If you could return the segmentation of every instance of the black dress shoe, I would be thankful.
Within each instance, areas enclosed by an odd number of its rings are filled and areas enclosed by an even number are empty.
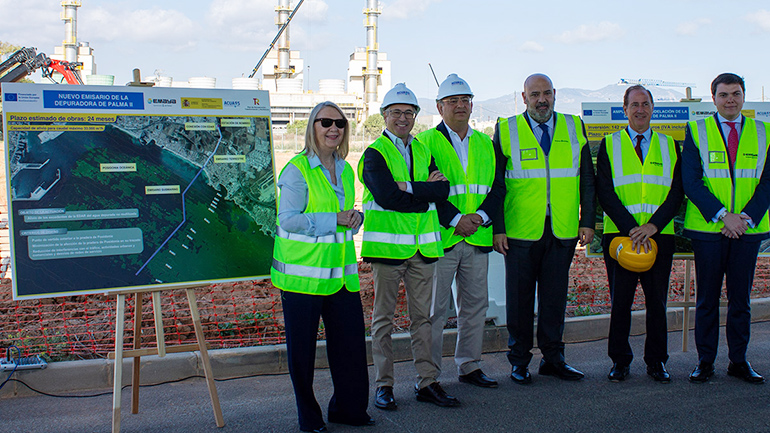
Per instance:
[[[671,380],[670,374],[667,371],[663,362],[657,362],[651,364],[647,366],[647,374],[651,377],[657,382],[664,383],[669,383]]]
[[[435,382],[419,390],[415,385],[415,393],[417,401],[432,403],[442,407],[452,407],[460,405],[460,401],[454,397],[445,392],[438,382]]]
[[[624,380],[630,374],[630,369],[629,365],[617,363],[614,363],[612,369],[608,375],[608,379],[612,382],[620,382]]]
[[[397,410],[397,405],[393,393],[393,388],[390,386],[382,386],[376,388],[375,399],[374,405],[379,409],[386,410]]]
[[[459,382],[466,383],[485,388],[494,388],[498,387],[498,382],[484,374],[481,369],[477,369],[467,374],[459,376]]]
[[[697,383],[704,383],[708,381],[710,377],[714,375],[714,368],[713,363],[705,362],[700,362],[689,376],[690,382]]]
[[[543,359],[540,364],[539,371],[539,375],[554,376],[564,380],[573,381],[580,380],[584,377],[583,373],[563,362],[556,364],[548,362]]]
[[[748,362],[738,363],[734,363],[730,362],[727,370],[727,374],[731,376],[737,377],[749,383],[757,384],[761,384],[765,382],[764,377],[759,374],[752,368]]]
[[[518,384],[529,384],[533,381],[531,375],[526,366],[513,366],[510,376],[513,381]]]

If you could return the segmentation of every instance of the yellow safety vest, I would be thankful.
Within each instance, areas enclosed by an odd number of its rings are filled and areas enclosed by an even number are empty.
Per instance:
[[[627,131],[623,129],[605,137],[606,150],[611,167],[613,183],[615,192],[629,213],[632,214],[638,225],[646,224],[667,198],[672,184],[674,168],[677,160],[675,143],[672,138],[661,133],[653,132],[651,136],[651,142],[643,165],[635,152],[635,145]],[[604,233],[618,233],[619,229],[605,212],[604,217]],[[672,219],[659,233],[674,235],[674,224]]]
[[[412,257],[419,251],[423,256],[434,258],[443,256],[443,252],[439,222],[435,203],[430,203],[427,211],[419,213],[404,213],[386,209],[377,204],[368,188],[364,183],[363,207],[365,216],[361,256],[366,257],[404,260]],[[369,146],[381,154],[396,182],[407,182],[411,180],[405,160],[393,143],[386,136],[381,136]],[[426,181],[429,174],[428,170],[431,159],[430,149],[414,137],[411,143],[413,161],[414,181]],[[358,170],[359,180],[363,183],[364,157],[359,162]]]
[[[549,156],[545,156],[525,116],[519,115],[510,118],[498,120],[498,129],[502,152],[507,159],[505,181],[507,190],[504,202],[504,212],[507,236],[514,239],[535,241],[542,238],[547,205],[551,203],[550,214],[553,233],[559,239],[573,239],[578,236],[580,195],[579,190],[581,153],[582,147],[588,143],[582,131],[582,123],[578,116],[554,113],[557,117]]]
[[[725,207],[730,213],[740,213],[751,199],[762,175],[768,151],[768,129],[764,122],[746,118],[743,126],[736,156],[735,165],[731,176],[729,157],[715,118],[712,116],[704,119],[688,123],[693,140],[700,153],[703,172],[703,181],[709,190]],[[715,223],[705,219],[702,214],[692,202],[688,200],[684,226],[688,230],[712,233],[719,233],[725,224],[720,220]],[[746,234],[770,233],[770,224],[767,210],[759,222],[755,221],[755,227],[747,229]]]
[[[437,129],[433,128],[418,134],[417,138],[428,146],[435,160],[439,170],[450,181],[450,191],[448,199],[463,215],[475,213],[483,202],[491,190],[495,173],[495,156],[494,149],[491,139],[485,134],[476,131],[470,136],[468,148],[468,156],[467,175],[451,142]],[[453,246],[463,240],[472,245],[491,247],[493,238],[492,226],[478,228],[473,235],[465,238],[454,234],[454,227],[446,228],[442,227],[441,232],[443,245],[445,249]]]
[[[337,292],[344,286],[348,291],[355,292],[360,290],[357,261],[353,237],[353,230],[339,225],[335,234],[320,236],[311,236],[288,232],[282,229],[278,220],[271,277],[273,285],[285,291],[317,295],[329,295]],[[341,176],[345,195],[344,208],[340,207],[339,200],[332,186],[323,172],[321,166],[311,169],[306,155],[300,153],[288,162],[299,169],[308,186],[308,201],[305,213],[324,212],[331,212],[335,213],[353,208],[355,200],[354,172],[347,162]]]

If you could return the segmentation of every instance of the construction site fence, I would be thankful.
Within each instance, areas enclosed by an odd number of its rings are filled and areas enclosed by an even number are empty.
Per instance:
[[[3,279],[0,288],[0,357],[5,357],[5,347],[17,346],[24,356],[39,355],[49,361],[106,358],[108,353],[114,351],[116,307],[116,295],[75,296],[16,301],[12,300],[11,280]],[[212,349],[285,344],[282,310],[279,290],[273,287],[268,279],[212,285],[195,289],[206,339]],[[607,313],[610,309],[610,299],[604,263],[601,258],[586,258],[582,251],[577,251],[571,270],[567,310],[568,317]],[[185,290],[163,290],[161,294],[163,326],[167,344],[195,343],[196,338]],[[156,343],[152,301],[149,295],[144,295],[139,319],[134,314],[135,295],[130,295],[127,299],[125,348],[129,350],[134,338],[140,338],[142,347],[154,347]],[[368,335],[373,299],[373,290],[370,265],[359,263],[362,285],[361,295]],[[684,301],[685,273],[684,260],[675,260],[671,276],[669,301]],[[770,296],[770,274],[767,258],[760,257],[752,294],[753,298]],[[402,287],[395,317],[396,332],[407,332],[409,324],[407,309]],[[638,289],[634,309],[644,309],[644,297]],[[132,335],[136,319],[141,320],[141,333],[137,336]],[[324,339],[323,325],[320,325],[318,339]]]

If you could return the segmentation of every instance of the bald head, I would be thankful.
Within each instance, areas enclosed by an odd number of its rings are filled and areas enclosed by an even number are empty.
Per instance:
[[[551,79],[547,76],[543,74],[532,74],[524,81],[524,90],[522,93],[523,100],[527,107],[527,112],[531,118],[539,123],[543,123],[549,120],[552,116],[555,103],[555,92]]]

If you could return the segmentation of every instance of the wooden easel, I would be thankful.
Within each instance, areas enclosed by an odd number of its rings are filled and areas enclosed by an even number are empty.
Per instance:
[[[157,348],[141,348],[141,342],[142,292],[117,292],[115,346],[115,352],[109,354],[109,358],[115,359],[114,368],[113,413],[113,422],[112,433],[119,433],[121,417],[121,398],[123,369],[123,358],[133,358],[132,392],[132,414],[138,414],[140,375],[140,356],[157,355],[162,358],[168,353],[178,353],[194,351],[200,351],[208,389],[211,400],[217,427],[221,427],[225,425],[215,384],[194,290],[192,287],[183,287],[186,292],[194,327],[197,343],[171,346],[166,347],[161,312],[160,290],[154,289],[144,290],[150,292],[152,296]],[[135,310],[133,350],[123,350],[123,346],[125,322],[125,300],[127,294],[135,294]]]

